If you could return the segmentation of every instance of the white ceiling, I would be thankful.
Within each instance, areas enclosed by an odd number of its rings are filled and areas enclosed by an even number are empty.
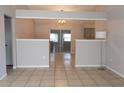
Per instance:
[[[62,11],[60,10],[75,12],[93,12],[97,11],[98,13],[98,11],[103,12],[105,12],[109,10],[108,6],[109,7],[110,6],[100,5],[18,5],[17,4],[16,9],[22,9],[31,10],[35,10],[50,11]]]
[[[88,6],[74,5],[53,5],[55,6],[51,5],[46,5],[42,6],[28,6],[29,9],[33,9],[38,10],[38,9],[42,10],[53,11],[62,11],[60,10],[69,11],[75,11],[73,12],[77,11],[75,12],[80,11],[94,11],[95,7],[96,6]]]
[[[47,23],[45,24],[50,23],[57,23],[59,21],[55,19],[35,19],[35,23],[36,22],[41,24],[44,23],[42,24]],[[90,23],[91,21],[91,23],[96,21],[90,20],[67,20],[66,19],[67,23],[72,24],[78,23],[77,24]]]

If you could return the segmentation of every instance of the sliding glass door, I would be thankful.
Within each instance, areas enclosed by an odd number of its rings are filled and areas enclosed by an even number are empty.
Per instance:
[[[70,52],[71,48],[71,31],[69,30],[51,30],[50,33],[50,52],[54,53],[61,52]]]

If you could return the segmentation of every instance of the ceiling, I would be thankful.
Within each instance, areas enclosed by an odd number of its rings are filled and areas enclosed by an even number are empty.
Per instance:
[[[67,20],[66,19],[67,23],[72,24],[80,24],[89,23],[96,22],[92,20]],[[42,24],[47,23],[45,24],[52,23],[57,23],[59,21],[55,19],[35,19],[34,21],[41,24],[44,23]]]
[[[18,5],[17,4],[16,9],[22,9],[31,10],[35,10],[50,11],[59,11],[63,10],[63,11],[78,12],[97,12],[95,11],[99,12],[97,11],[101,12],[105,12],[109,10],[109,6],[101,5]]]

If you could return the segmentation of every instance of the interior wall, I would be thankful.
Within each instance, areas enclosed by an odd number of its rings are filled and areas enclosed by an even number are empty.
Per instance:
[[[95,28],[95,21],[85,21],[84,25],[83,23],[84,28]]]
[[[16,19],[16,38],[19,39],[30,39],[34,38],[35,35],[34,30],[34,23],[32,19]]]
[[[114,71],[124,77],[124,13],[123,9],[124,11],[124,6],[112,6],[112,10],[109,12],[108,13],[108,33],[107,48],[107,66]]]
[[[60,29],[61,30],[62,29],[71,30],[71,41],[72,39],[71,46],[71,53],[75,53],[75,39],[83,39],[83,28],[84,28],[82,24],[78,23],[78,21],[73,23],[68,23],[68,20],[67,23],[62,25],[58,24],[56,23],[58,22],[42,22],[42,19],[41,21],[35,20],[35,34],[36,32],[35,36],[36,34],[35,38],[41,39],[39,38],[45,39],[49,39],[50,35],[50,30],[53,29]]]
[[[84,28],[95,28],[97,32],[98,31],[104,31],[102,30],[106,31],[106,21],[73,21],[67,20],[67,23],[65,24],[58,24],[57,21],[53,20],[42,20],[38,19],[40,20],[26,19],[16,19],[16,38],[19,39],[31,39],[35,38],[40,39],[49,39],[50,35],[50,30],[53,29],[62,29],[71,30],[71,36],[72,40],[71,45],[71,53],[75,53],[75,39],[83,39],[83,32]]]
[[[106,31],[107,33],[107,21],[105,20],[98,20],[100,21],[95,21],[95,31]]]
[[[14,27],[15,23],[15,6],[11,6],[7,5],[6,6],[4,5],[1,6],[0,7],[0,79],[2,79],[6,74],[6,58],[5,54],[6,56],[5,49],[5,28],[4,19],[4,15],[6,15],[10,17],[11,17],[12,21],[11,24],[12,22],[12,46],[13,46],[12,50],[13,60],[12,58],[14,67],[16,64],[16,49],[15,34],[15,25]]]

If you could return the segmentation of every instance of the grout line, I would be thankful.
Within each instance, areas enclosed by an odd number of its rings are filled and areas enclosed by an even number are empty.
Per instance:
[[[124,83],[124,81],[123,81],[120,79],[121,78],[123,78],[121,77],[115,73],[114,72],[110,70],[112,72],[113,74],[110,73],[111,72],[107,71],[106,72],[111,74],[111,75],[120,81]],[[119,76],[120,78],[117,77],[115,76],[116,75]],[[116,74],[114,75],[112,75],[114,74]]]
[[[67,73],[67,70],[65,70],[65,66],[64,65],[64,70],[67,82],[67,86],[69,86],[69,81]]]
[[[86,69],[87,76],[88,75],[91,79],[92,80],[95,82],[95,86],[97,86],[98,85],[95,80],[91,77],[87,71]]]
[[[24,85],[25,88],[28,83],[33,73],[36,69],[33,71],[32,72],[30,76]]]
[[[43,80],[43,76],[44,76],[46,71],[44,70],[43,69],[43,73],[42,73],[39,85],[40,88],[40,84],[41,85]]]
[[[84,86],[82,82],[83,82],[79,76],[77,72],[77,71],[76,69],[76,73],[82,85],[83,86]],[[81,71],[82,71],[82,70],[81,69]]]

